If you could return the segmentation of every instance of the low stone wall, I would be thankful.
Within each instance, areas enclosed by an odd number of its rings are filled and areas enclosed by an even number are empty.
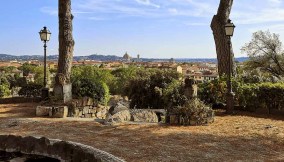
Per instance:
[[[14,97],[10,98],[1,98],[0,100],[0,104],[7,104],[22,103],[27,103],[36,102],[36,103],[41,101],[41,98],[40,97],[34,98],[18,97]]]
[[[70,102],[65,105],[59,106],[47,104],[41,106],[37,106],[36,111],[36,116],[45,117],[65,118],[65,117],[86,118],[88,118],[105,119],[107,114],[108,114],[109,108],[108,106],[103,106],[97,103],[91,98],[87,97],[83,97],[85,98],[78,99],[74,99]]]
[[[109,110],[109,108],[108,106],[104,106],[97,103],[91,98],[87,97],[85,97],[81,99],[76,99],[71,102],[68,107],[68,117],[73,117],[86,118],[90,118],[105,119],[107,114]]]
[[[57,159],[63,161],[77,161],[94,162],[98,161],[99,162],[103,161],[114,162],[123,162],[123,160],[103,151],[96,149],[92,147],[77,143],[51,139],[48,139],[44,137],[39,138],[28,136],[30,137],[25,137],[10,135],[0,135],[0,150],[8,152],[20,152],[24,154],[39,155]]]

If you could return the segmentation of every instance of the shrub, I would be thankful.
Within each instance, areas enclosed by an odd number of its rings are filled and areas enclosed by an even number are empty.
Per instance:
[[[98,81],[90,79],[84,78],[83,79],[77,80],[73,82],[72,87],[72,92],[73,96],[80,97],[90,97],[103,104],[106,105],[109,99],[109,90],[107,85],[103,82]]]
[[[198,96],[201,100],[207,104],[225,103],[226,99],[224,94],[226,94],[227,90],[227,86],[226,82],[224,78],[220,78],[222,79],[217,79],[209,82],[205,82],[198,85]]]
[[[22,86],[23,87],[19,90],[18,94],[21,96],[30,97],[37,97],[41,96],[41,89],[43,88],[42,85],[37,84],[33,83],[29,83],[29,84]]]
[[[262,101],[263,102],[265,107],[269,110],[269,114],[271,109],[283,109],[284,107],[284,83],[263,83],[258,85],[259,89],[258,97],[258,101]]]
[[[0,86],[0,98],[5,97],[10,95],[10,93],[9,86],[5,84],[1,85]]]
[[[102,104],[106,105],[109,100],[109,88],[107,84],[107,83],[112,82],[111,81],[113,77],[110,71],[97,68],[98,67],[88,66],[82,66],[78,67],[73,67],[72,72],[71,78],[72,84],[72,93],[74,97],[90,97],[94,99]]]
[[[185,105],[176,107],[170,111],[170,114],[175,114],[175,116],[178,117],[173,120],[178,120],[174,122],[178,124],[189,125],[199,125],[206,124],[210,123],[214,121],[214,113],[212,109],[204,104],[204,103],[197,98],[192,98],[194,99],[189,100]]]
[[[172,95],[174,94],[177,96],[179,95],[175,94],[181,92],[177,90],[177,86],[181,85],[180,77],[179,73],[173,71],[151,70],[139,70],[137,73],[136,77],[130,80],[129,83],[126,88],[127,95],[130,100],[131,98],[130,107],[132,108],[136,107],[137,108],[165,108],[169,106],[171,100],[173,101]],[[175,82],[177,83],[172,83]],[[173,91],[176,90],[175,92]]]
[[[254,111],[258,108],[266,107],[269,111],[272,109],[284,109],[284,83],[274,83],[270,82],[266,83],[255,83],[247,84],[234,80],[233,81],[233,90],[235,93],[235,105],[243,106],[246,110],[250,110]],[[226,94],[227,90],[225,81],[221,79],[201,84],[199,90],[199,98],[203,101],[208,104],[225,103],[226,99]]]

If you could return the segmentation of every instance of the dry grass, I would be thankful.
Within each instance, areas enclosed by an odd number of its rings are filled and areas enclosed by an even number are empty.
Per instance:
[[[69,119],[61,119],[35,118],[35,104],[11,104],[9,105],[0,105],[0,133],[5,134],[44,136],[50,138],[66,140],[83,143],[108,152],[129,161],[225,161],[284,161],[284,117],[271,116],[265,115],[255,115],[250,113],[238,112],[238,114],[233,116],[227,116],[220,113],[216,116],[216,121],[212,124],[208,126],[178,127],[180,126],[161,126],[154,124],[145,124],[139,125],[129,124],[125,124],[117,126],[104,126],[91,120]]]

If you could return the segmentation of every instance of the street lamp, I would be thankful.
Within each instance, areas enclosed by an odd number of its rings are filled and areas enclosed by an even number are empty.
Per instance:
[[[227,24],[225,26],[225,33],[228,38],[229,62],[229,68],[227,84],[227,113],[232,113],[232,112],[234,108],[234,96],[235,94],[233,93],[232,86],[231,78],[232,72],[232,59],[231,42],[231,37],[232,37],[234,33],[235,25],[230,21],[232,20],[228,19]]]
[[[47,80],[46,65],[46,49],[47,45],[45,44],[50,40],[51,32],[46,28],[48,27],[43,27],[43,29],[39,32],[41,41],[45,42],[44,43],[44,47],[43,45],[44,49],[44,86],[42,90],[42,98],[44,99],[48,98],[49,88],[48,90],[47,84]]]

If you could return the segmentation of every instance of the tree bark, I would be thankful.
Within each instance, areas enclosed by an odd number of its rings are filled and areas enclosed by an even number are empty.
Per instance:
[[[71,74],[71,70],[73,58],[74,45],[75,43],[74,41],[72,31],[73,33],[73,28],[72,24],[73,16],[71,12],[71,0],[58,0],[58,6],[59,28],[59,50],[58,71],[55,80],[55,85],[54,92],[56,96],[61,98],[66,102],[72,99],[72,88],[70,78]]]
[[[231,70],[233,77],[236,73],[236,68],[234,60],[234,56],[233,49],[231,45],[231,40],[226,36],[225,31],[225,25],[227,22],[229,18],[231,10],[233,4],[233,0],[220,0],[220,2],[217,14],[213,16],[211,23],[211,29],[212,29],[215,42],[217,56],[218,64],[218,70],[219,76],[225,75],[228,76],[229,72],[229,64],[231,63],[232,70]]]

